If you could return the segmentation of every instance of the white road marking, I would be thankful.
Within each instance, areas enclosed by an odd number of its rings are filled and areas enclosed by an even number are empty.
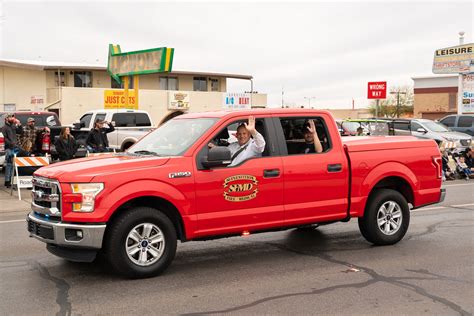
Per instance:
[[[431,207],[423,208],[412,210],[410,211],[413,212],[426,211],[430,210],[434,210],[448,208],[448,206],[438,206],[436,207]]]
[[[470,206],[474,206],[474,203],[470,203],[468,204],[462,204],[456,205],[452,205],[452,207],[463,207]]]
[[[23,222],[27,221],[24,219],[20,219],[22,220],[14,220],[0,221],[0,224],[14,223],[19,222]]]
[[[447,185],[443,185],[442,188],[449,187],[465,186],[469,186],[474,185],[474,183],[466,183],[462,184],[457,184]]]

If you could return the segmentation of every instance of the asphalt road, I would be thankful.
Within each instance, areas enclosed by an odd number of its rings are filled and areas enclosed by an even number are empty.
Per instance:
[[[172,314],[312,314],[363,315],[388,314],[471,315],[474,310],[474,180],[447,182],[447,197],[444,203],[412,212],[410,228],[404,239],[394,246],[374,247],[363,239],[358,231],[357,220],[325,226],[309,232],[293,230],[202,242],[190,242],[179,245],[175,261],[162,276],[141,280],[124,280],[109,271],[106,265],[69,263],[48,253],[43,243],[29,238],[23,221],[29,201],[16,201],[0,190],[0,310],[2,315],[21,315]]]

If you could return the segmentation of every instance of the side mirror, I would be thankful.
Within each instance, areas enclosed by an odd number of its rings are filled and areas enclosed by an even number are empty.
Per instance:
[[[226,147],[215,146],[217,147],[210,148],[209,151],[208,156],[203,159],[202,163],[204,167],[209,169],[210,168],[215,167],[226,166],[230,164],[231,162],[231,154],[230,150]]]
[[[426,133],[428,132],[423,128],[419,128],[418,127],[417,132],[425,134]]]
[[[83,122],[77,121],[79,122],[74,122],[73,125],[73,129],[79,130],[80,129],[84,127],[85,127],[85,123]]]

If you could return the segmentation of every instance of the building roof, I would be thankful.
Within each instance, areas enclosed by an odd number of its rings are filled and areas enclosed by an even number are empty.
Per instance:
[[[76,63],[40,61],[9,59],[2,59],[0,61],[0,66],[19,68],[35,70],[89,70],[106,71],[107,67],[104,65],[98,64]],[[197,71],[187,71],[175,70],[166,74],[170,75],[190,75],[197,76],[218,77],[222,77],[234,79],[240,79],[249,80],[253,79],[253,76],[240,74],[220,73]]]
[[[417,79],[428,79],[445,78],[458,77],[458,75],[456,74],[444,74],[440,75],[432,75],[416,76],[410,78],[414,80]]]

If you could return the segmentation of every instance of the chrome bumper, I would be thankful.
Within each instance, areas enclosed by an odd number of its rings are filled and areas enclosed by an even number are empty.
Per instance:
[[[446,194],[446,190],[445,188],[441,188],[440,191],[440,196],[439,203],[443,202],[445,198]]]
[[[41,219],[35,216],[33,212],[27,215],[27,225],[30,236],[48,244],[52,244],[64,247],[98,249],[102,248],[102,243],[106,226],[105,224],[94,225],[74,224],[69,224]]]

